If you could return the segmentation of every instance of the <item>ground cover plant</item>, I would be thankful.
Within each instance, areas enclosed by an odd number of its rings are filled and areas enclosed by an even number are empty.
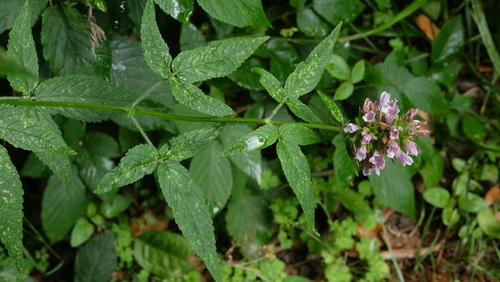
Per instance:
[[[466,280],[495,281],[500,279],[500,190],[499,185],[500,141],[499,36],[496,1],[415,0],[403,3],[386,0],[292,0],[288,1],[204,0],[73,0],[0,1],[0,157],[0,281],[417,281]]]

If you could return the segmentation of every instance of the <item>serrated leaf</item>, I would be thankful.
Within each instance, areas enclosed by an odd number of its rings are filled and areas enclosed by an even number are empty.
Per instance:
[[[71,76],[53,78],[40,83],[35,92],[38,101],[70,102],[75,103],[82,103],[125,107],[135,99],[138,95],[122,87],[113,84],[98,77],[86,75],[73,75]],[[88,122],[99,122],[121,114],[114,112],[104,111],[83,109],[67,107],[44,107],[50,114],[61,114],[67,117]]]
[[[96,57],[92,53],[89,41],[87,28],[85,23],[86,19],[78,10],[66,4],[58,4],[44,10],[42,17],[42,25],[41,40],[43,47],[43,54],[45,58],[49,63],[50,69],[53,74],[58,76],[76,74],[88,74],[109,77],[111,62],[111,53],[108,45],[99,44],[95,51]]]
[[[35,151],[44,151],[59,154],[77,154],[66,145],[61,135],[53,131],[52,129],[45,125],[40,123],[39,119],[29,115],[25,112],[26,108],[24,107],[16,107],[4,104],[0,105],[0,138],[5,140],[14,146],[22,148],[26,150]]]
[[[341,80],[348,80],[350,77],[351,72],[349,66],[345,60],[345,59],[335,54],[331,54],[328,62],[326,66],[326,70],[334,77]]]
[[[343,125],[345,122],[345,120],[342,112],[335,102],[330,98],[326,95],[320,91],[317,92],[320,96],[322,100],[328,109],[330,113],[335,119],[338,122]]]
[[[235,71],[254,51],[261,44],[269,38],[267,37],[244,37],[240,38],[233,38],[210,42],[207,46],[181,52],[172,62],[172,69],[178,78],[185,82],[192,83],[207,80],[213,78],[226,76]]]
[[[251,71],[257,73],[261,76],[259,80],[262,85],[268,92],[271,96],[274,99],[279,103],[283,103],[285,102],[285,98],[284,91],[278,79],[274,77],[271,73],[259,67],[254,67]]]
[[[275,143],[279,134],[278,130],[275,125],[268,124],[260,127],[252,132],[238,139],[225,148],[219,157],[229,156],[235,154],[263,149]]]
[[[77,282],[89,281],[98,282],[103,282],[110,281],[111,276],[117,265],[117,256],[115,252],[115,240],[113,234],[109,229],[103,233],[96,236],[83,246],[76,256],[74,281]]]
[[[296,49],[289,41],[284,38],[278,38],[274,37],[269,40],[265,43],[266,52],[269,56],[271,60],[270,67],[270,71],[280,82],[284,83],[289,75],[293,72],[300,59]]]
[[[340,32],[341,24],[339,24],[328,37],[327,37],[319,44],[314,49],[304,61],[298,64],[294,72],[290,75],[286,81],[284,89],[287,97],[292,99],[297,98],[313,90],[321,78],[324,70]]]
[[[223,126],[219,125],[215,125],[213,126],[207,127],[200,129],[187,132],[180,135],[171,139],[168,145],[164,145],[160,150],[160,155],[174,161],[179,161],[190,158],[197,154],[201,150],[207,146],[219,135],[223,128]]]
[[[230,159],[235,166],[239,169],[244,172],[253,179],[260,185],[261,181],[262,167],[262,157],[260,152],[243,152],[239,154],[231,155]],[[221,140],[223,146],[226,147],[230,146],[234,140],[252,132],[252,129],[246,125],[242,124],[227,124],[225,128],[221,134],[219,139]]]
[[[214,231],[213,223],[201,190],[191,178],[187,169],[178,163],[173,161],[166,160],[162,163],[160,163],[157,170],[158,174],[159,183],[168,205],[172,208],[174,217],[182,233],[192,245],[194,250],[203,261],[216,281],[222,282],[215,244]]]
[[[159,74],[164,78],[168,78],[171,76],[170,71],[170,65],[172,61],[172,58],[169,52],[169,48],[163,39],[159,31],[156,21],[155,5],[153,0],[148,0],[143,14],[141,28],[141,34],[142,46],[144,50],[144,56],[146,61],[153,71]]]
[[[23,241],[22,243],[23,233],[23,211],[22,213],[23,193],[22,184],[16,169],[12,163],[9,155],[6,149],[2,146],[0,146],[0,231],[0,240],[4,245],[8,252],[10,257],[14,260],[16,267],[19,273],[24,273]]]
[[[317,235],[318,234],[315,228],[315,204],[314,193],[311,178],[310,169],[306,158],[300,149],[299,145],[294,142],[284,141],[286,140],[280,140],[277,145],[277,153],[284,173],[290,185],[300,203],[304,213],[310,230]]]
[[[198,4],[212,17],[223,22],[239,27],[249,26],[259,24],[271,27],[271,25],[265,14],[260,0],[197,0]]]
[[[158,152],[155,148],[148,144],[141,144],[130,149],[120,161],[117,167],[103,177],[94,193],[104,193],[116,188],[124,186],[135,182],[147,175],[152,173],[157,166],[159,158]]]
[[[74,188],[71,194],[68,193],[64,184],[54,175],[51,176],[48,181],[42,199],[42,226],[46,235],[52,243],[59,241],[64,239],[79,218],[85,215],[86,210],[85,205],[85,200],[86,188],[79,178],[76,167],[73,167],[69,175],[71,181]]]
[[[71,194],[73,189],[73,182],[71,179],[71,164],[68,155],[61,155],[44,152],[35,152],[36,156],[39,158],[41,162],[47,166],[57,177],[63,184],[66,189],[67,193]]]
[[[26,0],[20,14],[14,23],[12,29],[9,34],[8,53],[9,57],[18,65],[23,67],[31,76],[26,76],[22,74],[19,75],[15,73],[8,76],[8,79],[14,89],[26,95],[28,95],[35,88],[38,83],[38,59],[34,42],[31,30],[31,21],[29,5],[29,1]]]
[[[320,135],[317,131],[299,124],[292,124],[288,123],[280,126],[279,130],[280,136],[280,140],[291,142],[295,143],[299,145],[308,145],[318,143],[323,141]]]
[[[176,1],[168,0],[155,0],[162,10],[185,25],[189,25],[191,15],[193,14],[193,8],[194,0],[174,0]]]
[[[228,75],[228,78],[235,82],[237,85],[250,90],[261,90],[263,89],[262,85],[259,81],[260,76],[256,73],[251,72],[252,68],[257,67],[263,67],[263,66],[259,59],[253,56],[251,56],[245,61],[243,63],[236,71]]]
[[[363,60],[361,60],[357,62],[352,69],[351,74],[351,82],[355,84],[362,81],[364,76],[365,70],[365,61]]]
[[[180,81],[176,78],[170,78],[169,80],[172,91],[172,93],[178,102],[196,111],[206,114],[214,116],[225,116],[234,114],[234,111],[228,106],[224,103],[207,95],[204,94],[202,90],[195,86],[189,83],[184,83]]]
[[[323,123],[319,117],[314,114],[310,108],[303,103],[298,99],[290,99],[286,101],[286,104],[290,110],[291,111],[298,117],[310,123],[320,124],[324,124]]]
[[[444,64],[452,61],[459,56],[463,49],[464,43],[464,33],[463,29],[461,16],[459,15],[445,22],[443,26],[432,45],[431,59],[434,64],[439,64],[444,65]]]
[[[374,193],[383,204],[397,211],[405,214],[415,219],[415,208],[414,187],[411,181],[411,176],[409,173],[399,162],[393,163],[387,160],[385,168],[380,172],[380,176],[374,174],[369,176],[369,180],[372,185]]]
[[[139,236],[134,242],[134,257],[137,263],[145,270],[162,278],[167,278],[173,272],[188,272],[194,268],[188,260],[188,256],[193,255],[194,252],[189,242],[183,237],[181,235],[166,231],[160,230],[150,230]]]
[[[414,77],[408,79],[402,86],[405,96],[411,101],[414,106],[424,111],[432,114],[436,114],[442,112],[448,112],[449,110],[448,104],[445,98],[443,93],[438,85],[433,81],[427,78],[423,77]]]
[[[344,100],[348,98],[352,95],[354,89],[354,85],[349,81],[345,81],[343,82],[342,82],[335,92],[334,97],[335,100]]]
[[[229,198],[233,184],[232,178],[227,176],[232,174],[230,162],[228,158],[219,158],[218,156],[221,152],[223,148],[218,141],[214,141],[198,153],[191,161],[189,171],[193,179],[201,189],[205,197],[210,213],[214,215],[221,211],[225,207],[226,203]]]

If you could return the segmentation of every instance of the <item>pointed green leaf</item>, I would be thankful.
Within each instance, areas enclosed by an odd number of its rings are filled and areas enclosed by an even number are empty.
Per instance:
[[[346,144],[343,137],[339,133],[334,139],[332,143],[335,145],[335,150],[333,158],[333,162],[335,171],[335,177],[340,184],[344,187],[349,187],[349,183],[353,180],[358,168],[357,164],[349,154],[346,147]]]
[[[448,103],[445,97],[443,92],[437,83],[425,77],[411,77],[402,85],[401,89],[403,89],[405,96],[410,100],[413,105],[419,109],[432,114],[436,114],[442,112],[448,112],[449,110]]]
[[[46,235],[52,243],[56,242],[65,238],[79,218],[85,215],[86,210],[85,201],[86,188],[78,176],[78,172],[75,166],[72,171],[71,169],[69,177],[70,177],[74,188],[71,194],[67,193],[65,186],[54,174],[49,179],[45,190],[43,194],[42,203],[42,226]]]
[[[363,60],[361,60],[357,62],[352,69],[351,74],[351,82],[355,84],[360,82],[363,80],[365,71],[365,61]]]
[[[332,24],[335,25],[339,24],[340,22],[347,23],[351,22],[357,18],[365,8],[365,4],[358,0],[313,0],[313,6],[314,10],[325,19]]]
[[[36,86],[38,82],[38,59],[34,42],[31,30],[31,21],[29,5],[29,1],[26,0],[20,14],[14,23],[12,29],[9,34],[8,53],[9,57],[18,65],[23,67],[23,68],[32,75],[28,77],[22,74],[18,75],[14,73],[8,76],[11,86],[16,90],[26,95],[30,93]]]
[[[463,29],[461,16],[459,15],[445,22],[445,23],[436,38],[432,46],[431,59],[434,64],[443,64],[448,63],[452,61],[460,55],[463,49],[464,45],[464,33]]]
[[[348,98],[352,95],[354,89],[354,85],[349,81],[344,81],[344,82],[340,84],[340,85],[337,89],[334,95],[334,99],[337,100],[344,100]]]
[[[193,8],[194,0],[174,0],[176,1],[168,0],[155,0],[162,10],[185,25],[189,24],[191,16],[193,13]]]
[[[182,25],[181,29],[179,42],[181,51],[185,51],[197,48],[198,47],[203,47],[207,45],[205,38],[203,34],[193,23],[190,23],[186,25]]]
[[[231,175],[231,165],[228,158],[217,158],[223,149],[220,143],[216,140],[199,152],[191,161],[189,169],[192,178],[198,185],[201,188],[207,202],[208,207],[211,214],[214,215],[220,212],[225,207],[226,203],[229,198],[233,184]]]
[[[197,255],[201,258],[216,281],[221,282],[222,280],[216,252],[213,223],[208,208],[205,203],[205,199],[201,190],[191,178],[186,168],[174,161],[164,160],[164,162],[159,164],[157,172],[160,186],[165,197],[166,202],[172,209],[174,217],[184,237],[188,239]]]
[[[301,9],[297,11],[297,26],[301,32],[310,37],[326,37],[330,28],[327,22],[326,22],[317,14],[310,8],[304,8],[306,9]]]
[[[234,114],[234,111],[228,106],[224,103],[207,95],[204,94],[202,90],[195,86],[189,83],[184,83],[180,81],[176,78],[170,78],[169,80],[172,92],[177,101],[186,106],[196,111],[206,114],[216,116],[225,116]]]
[[[322,100],[328,109],[331,115],[334,117],[336,121],[343,125],[345,122],[342,112],[335,102],[330,98],[326,95],[320,91],[318,91],[319,94]]]
[[[66,4],[59,4],[46,8],[42,16],[42,28],[41,39],[43,47],[43,54],[45,58],[49,63],[50,69],[53,74],[58,76],[76,74],[92,74],[109,77],[111,62],[111,53],[108,45],[99,44],[95,50],[96,58],[92,53],[89,41],[87,28],[85,23],[86,19],[78,10]]]
[[[8,252],[10,257],[14,260],[19,273],[24,273],[23,242],[22,243],[23,233],[23,211],[22,213],[23,193],[22,184],[16,169],[12,163],[9,155],[6,149],[2,146],[0,146],[0,229],[0,240],[4,245]]]
[[[7,54],[6,50],[2,47],[0,45],[0,77],[5,77],[9,75],[11,75],[27,80],[35,80],[37,76],[35,76],[24,68],[16,64],[13,59],[8,57]]]
[[[244,37],[240,38],[233,38],[210,42],[206,47],[199,47],[195,49],[182,52],[175,58],[172,64],[172,69],[179,79],[186,82],[191,83],[202,81],[214,78],[226,76],[236,70],[262,43],[268,39],[268,37]]]
[[[60,133],[56,133],[52,129],[45,125],[40,123],[39,119],[29,115],[27,115],[25,111],[28,107],[16,107],[4,104],[0,105],[0,138],[5,140],[16,147],[20,147],[26,150],[35,151],[44,151],[59,154],[77,154],[66,145]]]
[[[40,159],[40,161],[48,167],[57,177],[63,184],[66,189],[67,193],[71,194],[73,189],[73,182],[71,179],[71,164],[69,158],[69,156],[50,153],[44,152],[35,152],[36,156]]]
[[[98,77],[85,75],[73,75],[62,77],[53,78],[40,83],[35,92],[38,101],[50,101],[63,102],[82,103],[125,107],[133,101],[138,95],[131,91],[104,80]],[[61,114],[67,117],[88,122],[99,122],[121,114],[116,112],[93,110],[65,107],[44,107],[50,114]]]
[[[258,67],[254,67],[253,69],[252,67],[252,72],[258,73],[260,76],[260,80],[259,80],[262,85],[268,92],[271,96],[274,99],[279,103],[284,103],[285,101],[285,97],[283,89],[280,84],[279,80],[276,78],[269,72],[263,69]]]
[[[265,14],[260,0],[197,0],[198,4],[212,17],[223,22],[239,27],[249,26],[259,24],[271,27],[271,25]]]
[[[117,167],[112,171],[106,174],[99,183],[98,187],[95,193],[104,193],[116,188],[124,186],[135,182],[147,175],[152,173],[157,166],[159,157],[157,149],[147,144],[142,144],[131,148],[121,160]]]
[[[170,78],[170,65],[172,61],[172,58],[169,52],[169,48],[163,39],[159,31],[156,21],[155,5],[153,0],[148,0],[143,14],[141,28],[141,34],[142,46],[144,50],[144,56],[146,61],[153,71],[159,74],[164,78]]]
[[[286,101],[286,104],[291,111],[298,117],[310,123],[320,124],[324,124],[323,123],[319,118],[319,117],[314,114],[310,108],[303,103],[298,99],[290,99]]]
[[[117,265],[117,256],[115,252],[115,241],[113,233],[109,230],[108,230],[103,233],[98,235],[93,238],[81,248],[76,257],[74,272],[75,272],[73,281],[78,282],[86,282],[90,281],[97,282],[104,282],[112,280],[111,276]]]
[[[282,166],[283,171],[290,186],[296,195],[301,205],[307,221],[310,230],[318,236],[315,226],[315,204],[314,193],[311,178],[310,169],[306,158],[300,149],[299,145],[293,142],[282,140],[280,140],[277,145],[277,154]]]
[[[349,66],[345,60],[345,59],[335,54],[331,54],[328,62],[326,66],[326,70],[334,77],[341,80],[348,80],[350,77],[350,70]]]
[[[161,156],[169,159],[175,161],[179,161],[190,158],[197,154],[201,150],[211,143],[221,132],[224,126],[218,125],[214,126],[206,127],[201,129],[190,131],[173,138],[169,141],[169,145],[164,145],[160,150]]]
[[[267,147],[275,143],[279,134],[278,130],[275,125],[268,124],[260,127],[252,132],[238,139],[224,149],[220,156],[221,157],[228,156],[244,152],[248,152],[262,149]]]
[[[239,154],[231,155],[230,158],[231,162],[239,169],[245,173],[253,179],[260,185],[261,181],[262,167],[262,158],[261,153],[256,151],[250,152],[244,152]],[[251,133],[252,129],[246,125],[242,124],[234,124],[228,123],[223,131],[220,135],[219,140],[221,140],[223,146],[226,147],[230,146],[232,142],[244,135]]]
[[[308,145],[318,143],[323,141],[320,135],[317,131],[299,124],[283,124],[279,129],[280,136],[280,140],[282,140],[295,143],[299,145]]]
[[[263,67],[263,65],[259,59],[255,56],[251,56],[234,72],[228,75],[228,78],[235,82],[239,86],[249,90],[264,90],[260,81],[259,83],[260,76],[256,73],[251,72],[252,68],[257,67]]]
[[[172,273],[187,272],[193,269],[192,265],[188,260],[188,256],[195,254],[190,244],[185,238],[178,234],[167,231],[159,230],[150,230],[139,236],[134,242],[134,257],[136,262],[145,270],[162,278],[169,278],[169,274],[173,277]]]
[[[339,24],[328,37],[327,37],[319,44],[314,49],[306,59],[298,65],[293,73],[287,79],[284,87],[286,96],[290,98],[297,98],[313,90],[321,78],[323,72],[333,50],[336,41],[339,35],[341,24]]]

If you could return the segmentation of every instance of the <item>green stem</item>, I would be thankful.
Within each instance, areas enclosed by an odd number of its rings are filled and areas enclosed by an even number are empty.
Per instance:
[[[167,80],[161,80],[152,86],[138,97],[135,101],[130,104],[127,108],[131,108],[135,106],[146,97],[153,91],[165,82]]]
[[[193,122],[210,122],[239,123],[262,124],[270,124],[281,125],[290,123],[291,124],[299,124],[309,128],[336,131],[341,131],[340,127],[327,125],[304,123],[275,121],[266,119],[248,118],[215,117],[201,117],[181,116],[139,109],[135,109],[135,115],[141,115],[152,116],[160,118]],[[129,108],[125,107],[79,103],[69,102],[43,101],[9,100],[0,100],[0,104],[7,104],[21,106],[34,106],[57,107],[64,107],[85,109],[107,111],[124,113],[128,113]]]
[[[31,229],[35,234],[37,238],[47,249],[50,252],[59,260],[61,260],[61,258],[58,253],[55,252],[51,247],[45,240],[43,237],[33,225],[26,217],[23,217],[24,221]]]
[[[283,103],[281,103],[278,105],[277,106],[266,119],[269,120],[271,120],[278,111],[283,105]]]
[[[359,39],[382,32],[398,22],[404,19],[410,15],[426,3],[429,0],[416,0],[399,13],[389,21],[385,23],[374,29],[364,32],[341,38],[337,40],[340,44],[345,42]]]
[[[472,7],[474,12],[474,19],[478,27],[483,43],[496,71],[496,72],[500,74],[500,56],[496,47],[494,43],[489,29],[487,23],[483,10],[480,4],[479,0],[471,0]]]
[[[143,137],[148,144],[154,148],[156,148],[151,141],[143,129],[134,117],[130,117],[132,121]]]

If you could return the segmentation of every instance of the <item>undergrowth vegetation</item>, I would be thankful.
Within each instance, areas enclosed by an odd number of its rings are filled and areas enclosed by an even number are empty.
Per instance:
[[[493,0],[448,1],[442,0],[392,1],[388,0],[67,0],[0,0],[0,170],[0,281],[394,281],[497,281],[500,277],[500,191],[499,184],[500,148],[500,59],[499,4]]]

